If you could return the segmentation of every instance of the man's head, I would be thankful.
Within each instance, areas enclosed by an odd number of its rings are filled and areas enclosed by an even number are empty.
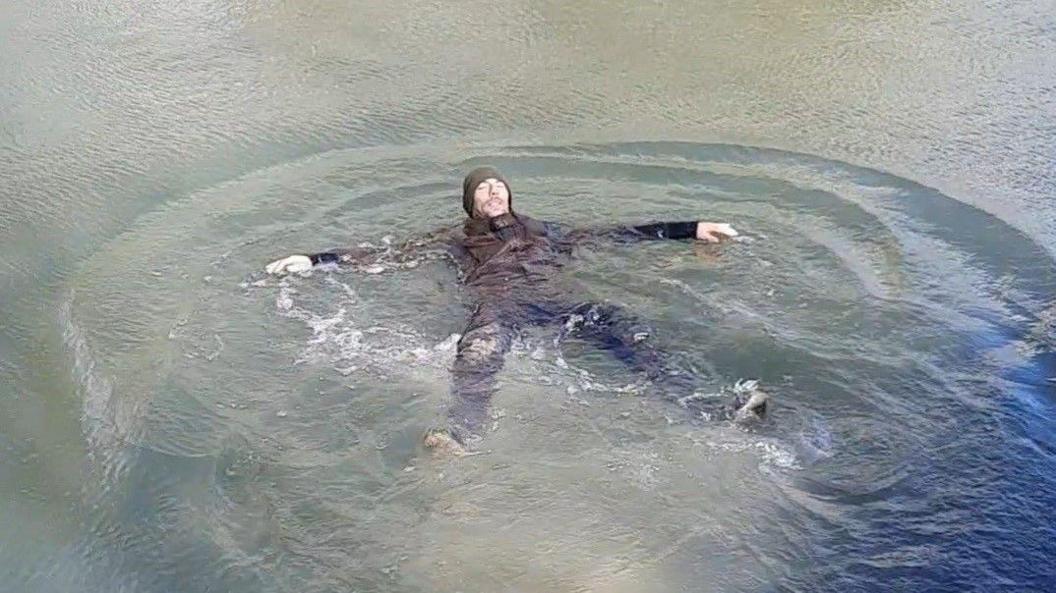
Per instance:
[[[497,169],[485,166],[474,169],[465,178],[463,184],[463,206],[469,217],[487,219],[512,212],[512,193],[505,178]]]

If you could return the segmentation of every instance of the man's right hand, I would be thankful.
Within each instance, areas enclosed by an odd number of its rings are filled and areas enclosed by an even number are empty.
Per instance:
[[[291,255],[268,264],[265,269],[268,274],[281,275],[287,273],[305,272],[312,268],[312,263],[310,257],[303,255]]]
[[[718,243],[739,235],[739,234],[729,223],[717,223],[701,221],[697,224],[696,235],[696,239],[711,243]]]

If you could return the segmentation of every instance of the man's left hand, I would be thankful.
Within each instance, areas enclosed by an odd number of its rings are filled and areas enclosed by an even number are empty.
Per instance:
[[[739,233],[728,223],[718,223],[701,221],[697,223],[696,235],[696,239],[710,243],[717,243],[738,236]]]

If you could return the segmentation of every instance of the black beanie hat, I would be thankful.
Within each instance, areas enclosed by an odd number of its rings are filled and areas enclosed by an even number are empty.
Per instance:
[[[495,168],[488,166],[483,166],[474,169],[467,174],[463,182],[463,208],[470,217],[473,217],[474,199],[474,194],[477,187],[480,183],[490,178],[494,178],[504,183],[509,193],[509,203],[511,213],[512,211],[512,190],[509,183],[501,173]]]

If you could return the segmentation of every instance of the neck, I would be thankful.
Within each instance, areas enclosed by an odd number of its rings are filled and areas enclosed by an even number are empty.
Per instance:
[[[515,216],[510,212],[509,212],[493,217],[489,217],[488,222],[489,226],[492,231],[498,231],[510,226],[518,222]]]
[[[495,217],[477,217],[467,218],[464,224],[464,232],[469,236],[477,236],[492,235],[504,241],[524,234],[522,221],[515,215],[509,212]]]

